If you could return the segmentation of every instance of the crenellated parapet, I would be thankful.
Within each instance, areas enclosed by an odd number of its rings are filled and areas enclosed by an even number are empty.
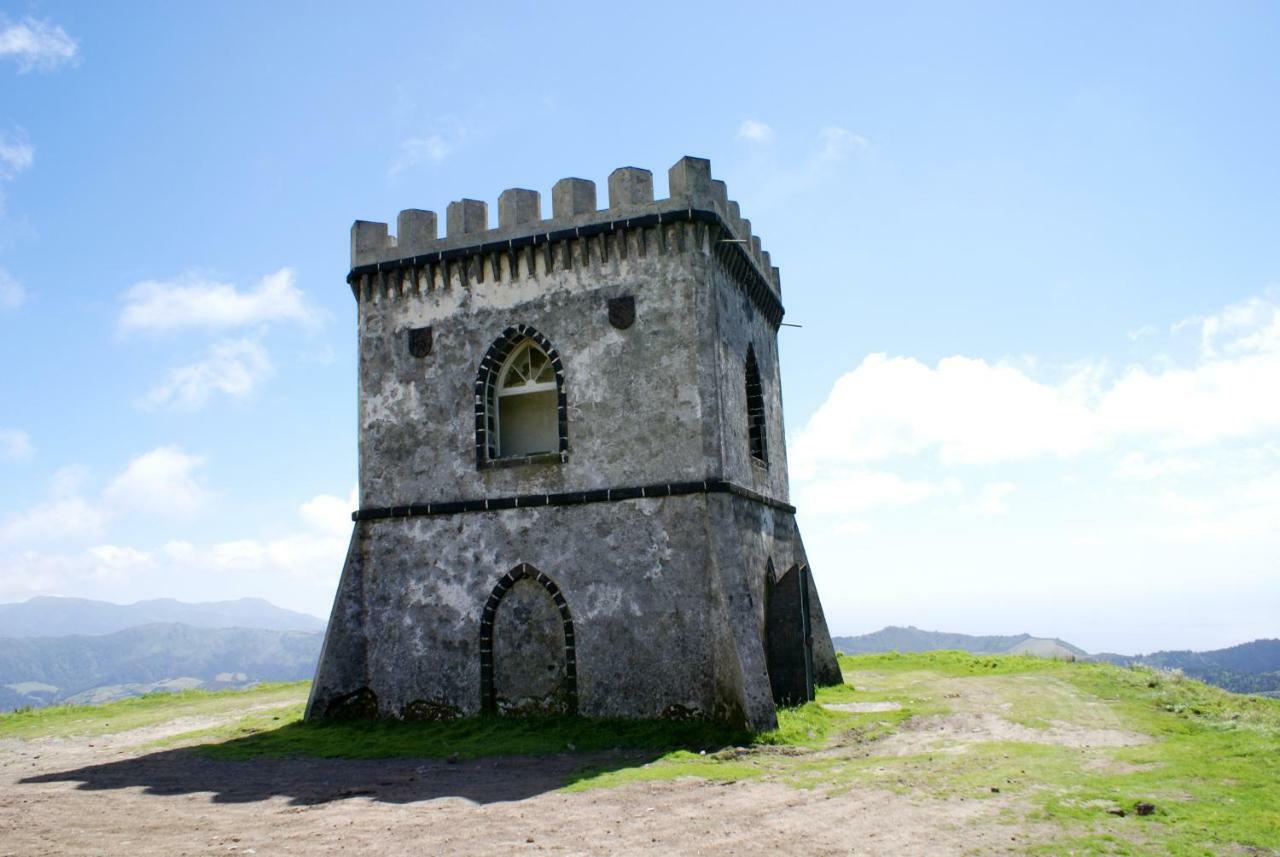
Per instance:
[[[440,236],[436,212],[412,209],[400,212],[394,236],[385,222],[355,221],[351,233],[352,269],[348,279],[358,299],[494,281],[517,276],[539,276],[589,260],[697,247],[715,255],[775,326],[782,318],[779,273],[735,201],[729,200],[725,182],[712,179],[709,160],[685,156],[668,170],[669,198],[655,199],[651,171],[628,166],[614,170],[607,180],[608,208],[598,208],[596,183],[582,178],[563,178],[552,187],[551,217],[544,220],[540,192],[513,187],[499,194],[497,228],[490,228],[487,202],[467,198],[447,204],[444,235]]]

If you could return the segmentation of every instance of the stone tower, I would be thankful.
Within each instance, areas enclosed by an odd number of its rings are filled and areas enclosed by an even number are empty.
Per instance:
[[[706,160],[684,157],[669,170],[670,199],[655,200],[651,172],[626,166],[609,175],[607,209],[598,209],[595,183],[571,177],[555,183],[551,219],[543,219],[539,192],[512,188],[499,195],[497,228],[491,230],[486,202],[466,199],[448,204],[444,239],[433,211],[402,210],[394,238],[385,223],[353,224],[351,286],[359,310],[359,508],[306,717],[442,718],[483,713],[568,713],[628,717],[703,717],[762,731],[776,725],[775,705],[812,699],[814,685],[840,681],[838,666],[789,499],[777,342],[782,313],[778,271]]]

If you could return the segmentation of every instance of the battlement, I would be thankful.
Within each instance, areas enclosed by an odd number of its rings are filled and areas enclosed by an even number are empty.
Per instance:
[[[448,257],[458,258],[470,252],[490,252],[578,237],[630,226],[638,227],[682,220],[712,223],[719,227],[718,245],[736,246],[738,261],[747,263],[775,297],[780,291],[780,275],[758,237],[752,234],[750,221],[741,217],[738,203],[729,199],[725,182],[712,178],[709,160],[684,156],[668,170],[670,197],[655,201],[652,172],[632,166],[615,169],[607,178],[608,208],[598,210],[596,182],[580,178],[563,178],[552,187],[552,217],[543,219],[540,192],[512,187],[498,196],[498,227],[489,229],[487,202],[467,198],[447,204],[445,235],[440,237],[436,212],[409,208],[399,213],[394,236],[386,223],[356,220],[351,229],[351,278]]]

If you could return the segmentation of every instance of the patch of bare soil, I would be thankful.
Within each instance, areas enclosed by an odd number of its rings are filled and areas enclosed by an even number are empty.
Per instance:
[[[1006,741],[1047,744],[1075,747],[1121,747],[1147,743],[1152,739],[1144,734],[1117,729],[1089,728],[1061,721],[1051,721],[1047,728],[1034,728],[1013,722],[991,712],[959,712],[952,714],[913,718],[905,723],[901,731],[889,736],[878,745],[878,751],[886,755],[904,756],[927,752],[964,753],[973,743]]]
[[[459,763],[413,760],[346,761],[310,759],[212,761],[187,748],[150,752],[140,749],[157,738],[205,725],[186,722],[104,737],[12,742],[0,749],[0,855],[200,855],[451,854],[661,854],[722,855],[754,853],[829,855],[1023,853],[1034,830],[994,822],[1012,802],[1000,795],[984,801],[932,800],[859,787],[837,794],[797,789],[775,782],[718,783],[692,779],[572,793],[558,791],[580,768],[640,765],[648,759],[628,754],[575,755],[481,760]]]
[[[947,714],[912,718],[904,723],[901,730],[876,744],[876,752],[883,755],[905,756],[930,752],[963,753],[975,743],[1008,741],[1047,744],[1083,748],[1106,748],[1131,746],[1148,743],[1152,740],[1149,735],[1120,728],[1118,719],[1105,705],[1085,697],[1066,685],[1037,676],[1034,684],[1022,689],[1019,676],[996,679],[970,678],[948,680],[936,684],[953,712]],[[1073,720],[1049,719],[1045,728],[1037,728],[1011,721],[1000,714],[1015,708],[1013,700],[1019,693],[1034,694],[1040,703],[1071,714]]]

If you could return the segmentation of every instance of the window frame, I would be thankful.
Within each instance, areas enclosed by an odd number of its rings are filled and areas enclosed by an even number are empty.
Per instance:
[[[767,469],[769,465],[767,430],[768,421],[763,381],[753,345],[749,343],[744,364],[745,393],[748,451],[752,463]]]
[[[493,445],[497,452],[496,460],[509,460],[549,454],[556,450],[542,450],[536,453],[518,454],[504,454],[502,435],[502,400],[526,395],[557,391],[557,385],[550,356],[531,339],[525,339],[512,349],[497,374],[497,381],[494,386],[494,438]],[[541,377],[546,370],[552,370],[552,379],[548,381],[525,380],[521,385],[508,385],[507,380],[512,372],[517,370],[515,363],[530,352],[536,352],[545,360],[536,377]]]
[[[569,455],[566,384],[563,362],[558,352],[547,338],[529,325],[517,324],[506,329],[490,346],[480,363],[475,384],[475,444],[477,470],[537,463],[566,463]],[[526,342],[530,342],[547,357],[553,374],[556,397],[557,449],[546,453],[504,457],[499,455],[498,432],[498,391],[511,358],[517,357]],[[551,382],[536,382],[539,389],[527,389],[526,392],[549,392],[552,386]]]

